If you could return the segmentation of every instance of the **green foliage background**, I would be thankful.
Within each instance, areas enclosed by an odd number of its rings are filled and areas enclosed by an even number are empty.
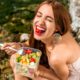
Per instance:
[[[32,19],[34,16],[34,12],[35,8],[39,2],[40,4],[40,2],[44,0],[0,0],[0,27],[1,27],[6,30],[10,33],[16,33],[20,32],[21,33],[25,32],[30,33],[31,27],[31,23]],[[69,2],[66,0],[58,0],[61,1],[66,7],[66,4]]]
[[[44,0],[0,0],[0,32],[3,31],[4,31],[4,35],[0,37],[0,41],[4,42],[5,40],[6,42],[8,37],[10,42],[11,41],[13,40],[11,40],[13,36],[10,38],[11,35],[14,35],[24,33],[30,33],[32,24],[31,22],[34,16],[34,12],[36,7],[39,3],[43,1]],[[13,77],[13,73],[9,65],[9,60],[10,56],[7,55],[4,51],[0,51],[0,80],[14,80]],[[67,8],[68,6],[68,0],[58,0],[64,4]]]
[[[41,2],[41,0],[1,0],[0,3],[0,23],[1,27],[2,27],[8,31],[8,32],[12,33],[16,33],[21,32],[21,33],[25,32],[29,33],[31,28],[30,29],[31,25],[31,21],[34,15],[34,11],[37,4]]]

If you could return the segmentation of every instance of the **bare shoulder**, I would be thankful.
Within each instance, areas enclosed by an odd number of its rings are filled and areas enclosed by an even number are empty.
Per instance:
[[[51,54],[51,58],[50,56],[51,61],[55,61],[54,60],[58,62],[59,63],[72,63],[73,62],[80,57],[80,46],[76,45],[68,45],[64,44],[60,44],[56,46]]]
[[[58,46],[57,44],[53,50],[53,54],[55,52],[56,55],[65,56],[66,56],[67,52],[68,54],[70,50],[66,44],[58,44]]]
[[[50,60],[52,61],[56,60],[55,61],[62,63],[66,63],[70,56],[70,51],[66,45],[64,44],[60,44],[56,46],[55,47],[52,52],[50,56]]]

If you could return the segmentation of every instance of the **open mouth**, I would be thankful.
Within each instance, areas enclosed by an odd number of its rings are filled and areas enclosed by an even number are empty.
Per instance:
[[[46,30],[45,28],[37,26],[36,29],[36,31],[35,32],[39,35],[43,34]]]

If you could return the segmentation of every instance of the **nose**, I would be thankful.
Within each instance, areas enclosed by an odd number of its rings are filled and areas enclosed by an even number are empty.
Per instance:
[[[41,26],[45,24],[45,21],[42,17],[39,21],[39,25],[41,25]]]

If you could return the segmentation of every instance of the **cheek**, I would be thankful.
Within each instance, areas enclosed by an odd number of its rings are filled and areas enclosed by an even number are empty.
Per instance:
[[[33,24],[32,28],[34,32],[35,30],[35,26]]]
[[[37,22],[36,20],[33,20],[33,28]]]
[[[49,23],[46,24],[47,26],[48,31],[53,32],[54,34],[55,30],[55,25],[53,24],[47,24]]]

